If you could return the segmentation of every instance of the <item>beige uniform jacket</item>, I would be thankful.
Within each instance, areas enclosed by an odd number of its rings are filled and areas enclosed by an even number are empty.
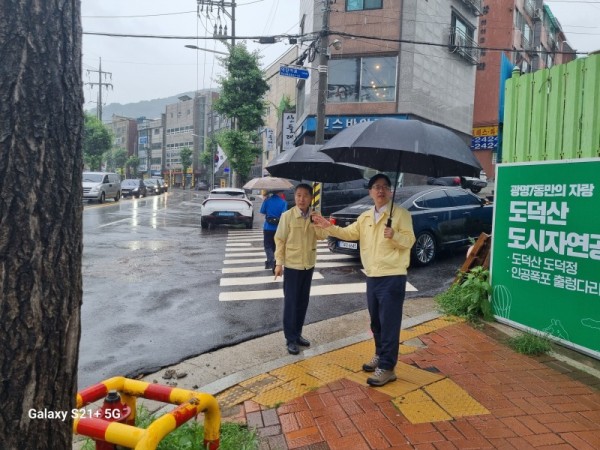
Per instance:
[[[389,215],[391,203],[388,203],[387,207],[376,224],[374,207],[361,214],[356,221],[347,227],[331,226],[324,230],[331,235],[343,240],[353,241],[358,240],[360,244],[360,252],[361,260],[367,276],[376,277],[407,274],[407,270],[410,262],[410,251],[415,241],[411,215],[406,209],[393,205],[392,227],[394,231],[393,239],[384,238],[384,231]]]
[[[282,265],[288,268],[303,270],[309,269],[314,267],[316,262],[316,244],[318,239],[324,239],[327,235],[324,229],[315,228],[308,218],[303,218],[299,208],[296,206],[282,214],[274,237],[276,245],[275,255],[276,265]]]

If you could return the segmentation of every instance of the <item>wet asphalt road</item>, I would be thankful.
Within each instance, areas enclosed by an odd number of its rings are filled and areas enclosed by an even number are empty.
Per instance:
[[[141,199],[124,199],[116,203],[109,201],[102,205],[86,203],[84,209],[84,226],[82,334],[80,344],[79,389],[115,375],[133,376],[154,371],[192,356],[281,330],[282,301],[278,299],[220,302],[218,298],[222,289],[219,285],[229,227],[201,230],[199,220],[200,204],[205,192],[173,190],[167,194]],[[409,280],[419,291],[407,293],[407,302],[431,296],[447,288],[464,259],[464,252],[442,256],[432,267],[410,269]],[[341,295],[312,297],[307,316],[308,324],[365,308],[364,294]],[[329,280],[341,283],[357,283],[365,280],[359,266],[320,269]],[[257,211],[255,215],[255,229],[261,229],[262,217]],[[256,197],[255,212],[260,208],[260,197]],[[254,242],[253,246],[262,246],[261,242]]]

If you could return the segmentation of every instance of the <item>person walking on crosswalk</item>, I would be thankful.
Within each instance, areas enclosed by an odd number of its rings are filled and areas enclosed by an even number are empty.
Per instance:
[[[344,228],[333,225],[320,215],[312,217],[316,227],[320,227],[333,236],[348,241],[359,240],[361,260],[367,276],[367,302],[375,345],[375,354],[371,360],[363,365],[363,371],[375,373],[366,380],[370,386],[382,386],[397,379],[394,371],[398,358],[399,340],[408,266],[410,261],[410,252],[415,240],[411,215],[407,210],[396,205],[392,206],[391,181],[385,174],[376,174],[368,182],[369,194],[374,202],[374,207],[362,213],[355,222]]]
[[[312,186],[302,183],[297,185],[294,191],[295,206],[281,215],[275,236],[276,249],[275,254],[276,265],[274,271],[275,279],[283,275],[284,306],[283,317],[283,329],[288,352],[294,355],[299,354],[299,346],[310,346],[310,342],[301,335],[308,306],[313,273],[316,262],[317,239],[323,239],[326,235],[324,230],[315,228],[311,222],[311,212],[310,207],[313,196]]]
[[[281,215],[287,210],[287,203],[279,194],[279,192],[271,192],[261,206],[260,213],[265,215],[265,221],[263,227],[263,243],[266,256],[265,269],[269,269],[274,270],[275,262],[274,254],[275,250],[275,243],[274,238]]]

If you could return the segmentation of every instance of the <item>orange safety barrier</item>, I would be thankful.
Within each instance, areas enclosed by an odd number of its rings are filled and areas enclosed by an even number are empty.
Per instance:
[[[204,428],[204,446],[209,450],[218,450],[220,435],[220,411],[217,401],[212,395],[119,377],[113,377],[80,391],[77,395],[77,408],[84,412],[82,416],[74,419],[73,428],[74,433],[87,436],[94,439],[139,450],[155,450],[160,441],[169,433],[201,412],[205,413]],[[111,389],[120,392],[123,403],[132,410],[127,417],[125,423],[110,420],[120,417],[97,418],[94,414],[85,414],[83,407],[105,397]],[[147,429],[141,429],[134,426],[137,397],[178,405],[173,411],[165,414],[152,423]]]

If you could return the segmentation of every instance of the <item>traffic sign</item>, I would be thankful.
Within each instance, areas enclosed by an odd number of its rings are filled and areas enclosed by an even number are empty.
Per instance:
[[[294,78],[308,79],[309,75],[309,71],[306,69],[287,66],[281,66],[280,69],[279,73],[281,76],[296,77]]]

